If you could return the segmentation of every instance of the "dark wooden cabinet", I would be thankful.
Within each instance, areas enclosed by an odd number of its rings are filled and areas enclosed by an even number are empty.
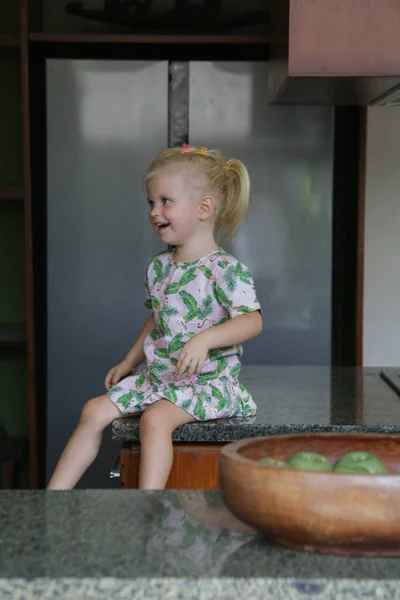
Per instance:
[[[400,65],[399,61],[400,43],[399,28],[400,2],[391,0],[351,0],[270,0],[271,20],[270,68],[269,73],[269,102],[274,104],[364,106],[374,103],[384,105],[391,101],[389,96],[400,84]]]
[[[218,469],[219,455],[223,444],[177,444],[174,444],[174,458],[172,470],[167,483],[167,489],[218,489]],[[139,466],[140,458],[140,444],[133,443],[129,446],[123,447],[120,453],[121,475],[121,487],[128,489],[137,489],[138,485]]]

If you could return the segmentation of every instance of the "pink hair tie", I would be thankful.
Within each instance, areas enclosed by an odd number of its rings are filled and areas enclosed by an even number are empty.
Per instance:
[[[193,151],[189,144],[184,144],[182,149],[181,154],[188,153],[192,153]]]

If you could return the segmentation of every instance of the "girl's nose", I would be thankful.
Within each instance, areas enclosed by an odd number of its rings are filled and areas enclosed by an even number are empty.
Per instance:
[[[151,217],[154,218],[160,214],[160,211],[158,206],[154,205],[150,213]]]

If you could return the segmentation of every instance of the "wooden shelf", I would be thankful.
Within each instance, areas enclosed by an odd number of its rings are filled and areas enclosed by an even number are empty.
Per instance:
[[[24,190],[22,186],[2,186],[0,183],[0,199],[23,199],[24,197]]]
[[[263,34],[239,34],[235,35],[219,34],[133,34],[61,34],[29,33],[29,39],[31,42],[52,43],[68,43],[72,44],[83,43],[87,44],[100,43],[129,44],[270,44],[273,40],[271,35]]]
[[[20,348],[26,346],[26,323],[0,323],[0,350],[11,348]]]
[[[8,34],[4,34],[0,33],[0,48],[19,48],[20,46],[20,39],[18,35]]]

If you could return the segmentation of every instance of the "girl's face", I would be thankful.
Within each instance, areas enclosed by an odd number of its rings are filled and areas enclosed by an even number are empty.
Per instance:
[[[200,223],[198,215],[199,202],[202,196],[200,190],[191,185],[179,171],[167,171],[159,176],[150,179],[147,183],[147,197],[150,209],[149,221],[161,238],[164,243],[172,245],[181,245],[190,239],[196,232]]]

